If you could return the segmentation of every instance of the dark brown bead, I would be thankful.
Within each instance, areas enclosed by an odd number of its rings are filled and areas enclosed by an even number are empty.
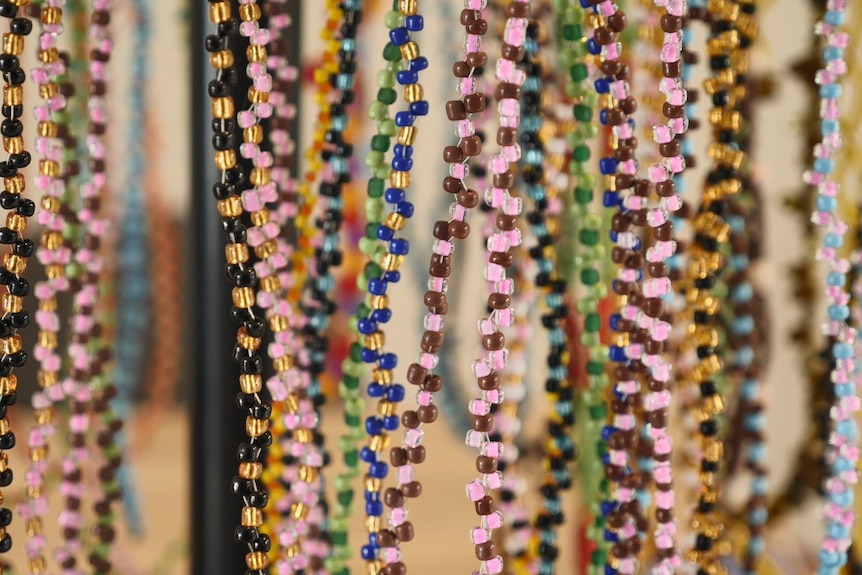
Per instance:
[[[639,227],[644,227],[647,225],[647,221],[648,209],[646,208],[635,210],[630,210],[629,214],[632,222],[634,226]]]
[[[647,418],[651,426],[661,429],[666,428],[668,424],[668,415],[666,410],[663,409],[648,413]]]
[[[516,144],[518,140],[518,133],[515,128],[501,127],[497,129],[496,140],[497,144],[501,146],[511,146]]]
[[[431,263],[429,266],[429,274],[435,277],[446,278],[450,276],[452,270],[451,265],[447,264],[439,263]]]
[[[465,157],[465,154],[460,147],[452,145],[445,147],[443,151],[443,160],[448,163],[452,164],[455,163],[459,163],[463,161]]]
[[[481,13],[479,11],[465,8],[460,12],[459,19],[461,25],[465,26],[473,22],[480,17]]]
[[[496,264],[508,269],[513,265],[514,261],[514,255],[509,252],[491,252],[489,255],[489,263]]]
[[[629,251],[628,249],[620,246],[614,246],[611,253],[612,261],[620,265],[625,259]]]
[[[625,267],[632,269],[640,269],[643,265],[643,254],[639,252],[630,251],[626,258],[624,263]]]
[[[682,17],[673,15],[667,13],[662,15],[661,20],[661,28],[664,32],[668,33],[672,33],[679,32],[682,28]]]
[[[438,411],[438,407],[432,404],[431,405],[423,406],[418,407],[417,412],[419,420],[423,423],[432,423],[437,420],[439,412]]]
[[[662,262],[652,262],[648,264],[648,271],[651,276],[656,278],[661,277],[667,277],[669,269],[666,263]]]
[[[655,318],[659,316],[663,313],[664,309],[664,304],[662,298],[647,298],[644,303],[643,308],[644,312],[650,317]]]
[[[681,76],[682,68],[682,64],[680,60],[675,62],[664,62],[662,65],[662,71],[664,76],[670,78],[677,78]]]
[[[406,498],[415,498],[419,497],[422,493],[422,486],[421,482],[415,480],[401,486],[402,492]]]
[[[499,388],[501,382],[500,377],[498,372],[494,371],[488,375],[483,377],[478,378],[477,381],[479,388],[483,390],[494,390]]]
[[[481,516],[485,516],[489,515],[493,513],[495,509],[494,502],[492,496],[486,495],[481,499],[473,503],[477,514]]]
[[[689,131],[699,129],[699,128],[701,124],[700,120],[696,118],[691,118],[689,121]]]
[[[406,565],[402,562],[400,561],[385,565],[381,570],[382,575],[407,575],[407,570]]]
[[[447,313],[444,309],[448,311],[448,303],[445,294],[429,290],[425,292],[423,300],[424,305],[433,313],[443,314]]]
[[[679,155],[681,150],[681,144],[679,140],[675,139],[667,143],[660,144],[659,148],[660,154],[664,157],[674,157]]]
[[[506,294],[494,293],[489,295],[487,300],[488,306],[492,309],[498,310],[503,309],[508,309],[512,304],[511,300],[511,296]]]
[[[700,94],[699,90],[692,88],[687,88],[687,103],[696,103],[700,100],[699,94]]]
[[[465,96],[463,101],[466,111],[471,114],[480,113],[485,110],[485,95],[476,93],[478,94],[472,94]]]
[[[499,213],[495,219],[496,226],[502,231],[511,231],[516,229],[518,221],[518,216],[510,215]]]
[[[457,121],[466,119],[467,115],[467,112],[463,101],[457,100],[451,100],[447,102],[445,107],[447,116],[450,121]]]
[[[600,26],[594,30],[594,38],[597,43],[602,46],[610,44],[616,41],[616,33],[608,27]]]
[[[492,180],[495,187],[501,188],[510,189],[514,186],[516,177],[514,171],[510,165],[510,168],[504,172],[499,174],[493,174]]]
[[[631,68],[626,64],[621,64],[621,65],[615,76],[618,80],[629,80],[631,77]]]
[[[445,338],[444,333],[436,331],[426,330],[423,334],[420,346],[422,350],[428,353],[435,354],[439,352],[444,342]]]
[[[390,463],[395,467],[400,467],[405,465],[408,463],[408,459],[406,450],[400,447],[390,448]]]
[[[662,241],[669,241],[673,240],[674,236],[674,229],[673,224],[670,220],[657,227],[654,230],[654,236],[657,240]]]
[[[471,426],[473,430],[483,432],[490,432],[493,428],[493,416],[489,414],[484,416],[473,415],[472,417]]]
[[[633,190],[634,194],[641,197],[649,197],[651,190],[652,186],[650,181],[645,179],[638,179],[635,183]]]
[[[674,106],[665,101],[662,107],[663,114],[668,118],[680,118],[684,117],[685,113],[685,106]]]
[[[470,66],[474,68],[478,68],[486,66],[488,61],[487,53],[479,51],[481,52],[471,52],[466,55],[465,60]],[[474,94],[478,96],[481,96],[481,94]],[[484,101],[484,97],[482,96],[482,97]]]
[[[631,115],[637,111],[638,107],[637,101],[634,97],[629,97],[622,100],[620,100],[618,104],[621,110],[623,110],[626,114]]]
[[[466,208],[470,209],[474,208],[478,205],[479,199],[479,194],[474,190],[470,189],[466,189],[461,191],[456,194],[456,199],[458,203]]]
[[[627,118],[626,114],[618,108],[612,108],[607,110],[606,115],[606,120],[609,125],[616,126],[620,125],[626,122]]]
[[[630,228],[631,223],[629,218],[626,213],[617,212],[612,216],[611,225],[612,230],[618,233],[622,233],[627,232]]]
[[[656,192],[659,197],[670,197],[676,195],[675,183],[670,179],[665,181],[656,183]]]
[[[403,542],[407,542],[412,540],[414,536],[414,530],[411,522],[408,521],[394,528],[395,533],[399,540]]]
[[[631,159],[635,159],[635,150],[630,147],[621,146],[612,152],[615,159],[621,162],[626,161]]]
[[[439,392],[442,388],[442,378],[437,374],[430,374],[425,380],[421,387],[424,390],[429,391],[433,393]]]
[[[461,142],[460,147],[463,155],[469,157],[474,157],[480,154],[482,150],[482,144],[481,139],[477,134],[463,139]]]
[[[521,92],[520,86],[516,84],[507,82],[503,82],[498,84],[495,90],[495,97],[497,100],[508,99],[513,99],[520,100]]]
[[[495,557],[496,551],[493,541],[489,541],[475,546],[475,554],[477,558],[481,561],[487,561]]]
[[[700,55],[696,52],[688,51],[684,51],[682,55],[683,62],[690,65],[697,65],[700,61]]]
[[[450,236],[461,240],[466,239],[469,235],[470,231],[470,227],[468,223],[463,221],[458,220],[454,220],[450,222],[448,227]]]
[[[524,59],[525,53],[525,46],[516,46],[504,43],[502,47],[501,54],[504,59],[509,60],[516,63],[520,62]]]
[[[380,547],[388,548],[397,546],[398,541],[395,534],[392,530],[385,529],[377,532],[377,540]]]
[[[478,456],[476,459],[476,468],[479,473],[486,474],[490,474],[495,473],[498,469],[498,460],[494,458],[486,456]]]
[[[627,405],[621,400],[615,397],[610,403],[610,408],[613,413],[622,414],[626,414],[630,411]],[[615,433],[621,436],[619,437],[624,437],[622,432]]]
[[[104,96],[106,93],[106,86],[104,81],[92,80],[90,86],[90,93],[95,96]]]
[[[470,76],[472,72],[472,68],[464,61],[458,61],[453,64],[453,75],[458,78],[465,78]]]
[[[483,19],[479,18],[465,26],[467,33],[480,36],[484,35],[487,31],[488,27],[487,22]]]
[[[500,332],[495,332],[495,333],[484,335],[482,338],[482,343],[483,349],[490,351],[502,350],[505,346],[506,339],[504,334]]]
[[[612,481],[617,481],[624,476],[625,472],[621,467],[613,465],[605,465],[605,474],[608,479]]]
[[[671,509],[665,509],[657,507],[655,511],[656,520],[660,523],[669,523],[673,521],[674,517],[673,510]]]
[[[412,384],[417,385],[421,385],[425,380],[428,375],[428,370],[417,363],[414,363],[409,366],[407,373],[407,381]]]
[[[648,354],[653,355],[657,355],[663,352],[664,348],[664,343],[660,341],[656,341],[651,339],[647,339],[645,343],[645,349]]]
[[[402,413],[401,420],[403,426],[409,429],[418,429],[420,422],[417,413],[413,410],[406,410]]]
[[[624,449],[625,445],[625,441],[622,435],[623,434],[615,433],[609,437],[607,445],[609,449],[616,450],[620,450]]]
[[[615,176],[615,185],[617,190],[623,190],[628,189],[632,187],[635,181],[635,177],[633,175],[625,174],[619,174]]]
[[[446,176],[443,181],[443,190],[448,193],[452,194],[456,193],[462,189],[464,189],[462,181],[456,178],[450,176]]]
[[[508,2],[506,6],[506,16],[509,18],[518,18],[525,19],[530,17],[530,4],[526,2]]]
[[[602,72],[603,73],[608,76],[616,76],[620,69],[622,65],[621,61],[615,60],[607,60],[601,63],[600,67]]]
[[[624,12],[619,9],[617,12],[607,18],[607,23],[610,28],[615,32],[620,33],[626,29],[627,25],[627,18]]]
[[[410,462],[414,464],[419,464],[423,463],[426,457],[426,450],[424,446],[420,445],[419,446],[411,447],[406,448],[407,456]]]

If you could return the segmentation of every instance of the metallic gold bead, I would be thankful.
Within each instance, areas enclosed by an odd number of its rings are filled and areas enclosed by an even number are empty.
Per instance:
[[[11,428],[10,427],[10,423],[8,419],[8,418],[3,417],[5,418],[0,419],[0,435],[4,435],[9,433]]]
[[[255,3],[250,3],[248,4],[241,4],[239,10],[240,18],[244,21],[249,21],[260,20],[261,16],[261,10],[259,5]]]
[[[247,417],[246,422],[246,432],[248,436],[253,438],[261,436],[268,430],[269,426],[268,420],[262,420],[251,417]]]
[[[234,53],[230,50],[221,50],[210,54],[210,66],[216,69],[223,70],[233,67],[235,62]]]
[[[365,335],[363,339],[364,347],[365,347],[373,351],[379,350],[383,348],[385,344],[385,335],[382,331],[378,331],[372,334]]]
[[[56,298],[48,298],[50,299],[40,300],[38,304],[38,309],[42,311],[56,311],[58,307]]]
[[[26,185],[26,181],[23,175],[19,173],[14,176],[4,179],[4,184],[7,191],[14,194],[21,194],[24,190]]]
[[[308,429],[302,428],[298,428],[294,433],[295,440],[299,443],[306,444],[311,444],[314,440],[314,436],[312,431]]]
[[[24,150],[24,146],[23,137],[19,136],[15,137],[3,137],[3,143],[4,149],[7,153],[12,154],[21,154]]]
[[[255,248],[255,254],[262,260],[266,259],[276,252],[278,247],[276,240],[270,239],[261,244]]]
[[[260,478],[263,470],[263,465],[259,462],[242,462],[239,466],[238,475],[244,479],[256,480]]]
[[[243,374],[239,376],[239,383],[242,392],[246,394],[253,394],[258,393],[262,390],[263,382],[261,375]]]
[[[298,475],[300,480],[306,483],[311,483],[315,481],[319,475],[319,472],[317,468],[305,465],[301,465],[298,470]]]
[[[269,323],[270,329],[274,332],[282,332],[286,331],[291,328],[287,317],[283,315],[278,314],[273,316],[269,319]]]
[[[63,12],[62,8],[53,6],[43,6],[40,11],[40,19],[43,24],[51,25],[60,23],[62,20]]]
[[[23,102],[23,85],[18,85],[14,86],[10,85],[4,85],[3,92],[3,104],[7,106],[12,106],[21,105]]]
[[[385,219],[385,225],[391,229],[397,231],[399,231],[405,228],[407,224],[407,219],[402,215],[395,212],[390,212]]]
[[[725,409],[724,399],[719,394],[713,394],[702,399],[701,406],[703,410],[712,415],[717,415],[723,413]]]
[[[23,274],[27,267],[27,259],[11,253],[6,253],[4,256],[4,265],[9,272],[18,275]]]
[[[294,358],[291,354],[287,354],[279,357],[273,360],[273,366],[276,371],[281,372],[286,372],[291,369],[294,365]]]
[[[390,385],[393,380],[393,374],[391,370],[378,369],[374,369],[372,372],[372,378],[376,383],[384,385]]]
[[[59,94],[59,85],[55,82],[47,82],[39,85],[39,94],[42,99],[47,100],[51,99],[55,97]]]
[[[262,227],[270,221],[270,211],[265,207],[260,210],[255,212],[251,212],[250,216],[252,224],[257,227]]]
[[[301,555],[301,546],[298,544],[293,544],[285,547],[285,553],[288,558],[295,558]]]
[[[254,104],[265,103],[269,101],[270,96],[270,92],[261,91],[257,89],[252,85],[248,90],[247,94],[250,102]]]
[[[411,41],[400,46],[401,56],[402,54],[402,59],[412,61],[419,57],[420,53],[418,45],[415,42]]]
[[[271,173],[269,168],[253,168],[250,173],[249,180],[253,186],[260,187],[269,184],[271,180]]]
[[[9,337],[0,338],[0,352],[6,355],[14,354],[21,350],[22,346],[20,335],[16,334]]]
[[[380,575],[384,566],[383,561],[378,559],[366,562],[366,575]]]
[[[242,508],[241,520],[241,524],[246,527],[260,527],[263,523],[263,515],[261,510],[251,506]]]
[[[244,326],[237,329],[237,344],[244,349],[252,351],[257,350],[260,346],[262,342],[262,339],[253,337],[248,334]]]
[[[401,14],[406,16],[410,16],[418,14],[419,4],[419,0],[399,0],[398,9]]]
[[[240,197],[235,195],[217,202],[217,208],[220,215],[225,218],[235,218],[241,216],[243,212],[242,202]]]
[[[219,171],[224,171],[230,170],[235,167],[237,163],[237,157],[235,149],[228,149],[226,150],[216,150],[214,153],[214,162]]]
[[[229,20],[231,16],[231,8],[229,0],[225,0],[217,3],[211,3],[209,6],[209,16],[211,23],[218,24]]]
[[[382,488],[382,480],[368,475],[364,476],[364,487],[365,491],[374,492],[380,492]]]
[[[723,456],[723,446],[722,442],[714,438],[710,438],[710,442],[705,446],[703,455],[705,459],[711,462],[717,462],[721,460]]]
[[[379,415],[383,417],[387,417],[393,415],[395,412],[395,405],[393,402],[382,400],[378,402],[377,410]]]
[[[2,48],[4,53],[19,56],[23,54],[24,48],[24,37],[11,33],[4,33],[2,39]]]
[[[59,163],[53,160],[45,159],[40,160],[38,165],[40,174],[53,178],[57,178],[60,174],[60,168]]]
[[[366,530],[370,533],[376,533],[380,531],[381,525],[381,520],[379,516],[368,516],[365,522]]]
[[[389,307],[389,299],[388,295],[385,294],[381,295],[372,295],[369,299],[369,304],[371,308],[376,310],[385,309]]]
[[[252,63],[256,63],[265,62],[267,59],[267,50],[265,46],[261,45],[249,45],[246,50],[246,54],[249,62]]]
[[[301,502],[296,502],[291,505],[290,516],[295,520],[304,520],[308,517],[309,509],[305,504]]]
[[[55,62],[59,59],[59,51],[56,47],[52,47],[46,50],[42,50],[40,49],[37,53],[37,57],[40,62],[46,64],[51,64]]]
[[[53,415],[54,413],[52,409],[46,409],[42,410],[37,410],[36,415],[36,420],[39,425],[49,425],[53,420]]]
[[[378,453],[384,451],[390,447],[391,441],[391,436],[386,433],[382,433],[371,437],[369,442],[369,446],[373,451]]]
[[[412,146],[415,142],[417,135],[417,130],[415,126],[404,126],[399,129],[397,136],[397,141],[399,144]]]
[[[267,569],[270,564],[269,558],[266,553],[257,551],[259,552],[249,552],[246,556],[246,564],[250,571],[261,571]]]
[[[256,124],[243,130],[243,138],[245,142],[259,144],[263,142],[264,137],[264,133],[262,125]]]
[[[57,197],[49,196],[43,196],[41,203],[43,210],[54,213],[59,212],[61,204]],[[55,238],[60,232],[45,230],[42,235],[42,240],[43,244],[46,242],[48,237]],[[60,244],[56,244],[57,246],[62,245],[62,236],[60,236]]]
[[[64,277],[65,273],[65,267],[61,264],[52,264],[45,267],[47,277],[52,280],[57,279]]]
[[[279,291],[281,287],[281,283],[277,275],[270,275],[260,279],[260,287],[264,292],[271,293],[275,293]]]
[[[41,575],[45,573],[45,560],[43,556],[38,556],[34,558],[29,560],[29,570],[32,575]]]
[[[290,414],[294,414],[298,412],[300,407],[300,400],[298,396],[294,394],[290,394],[287,398],[282,404],[285,411]]]
[[[380,265],[383,270],[387,272],[393,271],[397,271],[402,264],[405,256],[391,253],[387,253],[381,260]]]
[[[407,85],[404,89],[404,100],[409,103],[414,103],[420,101],[424,99],[424,90],[421,84],[411,84]]]
[[[235,114],[234,100],[228,96],[223,97],[213,98],[211,102],[211,112],[213,117],[219,119],[232,119]]]
[[[247,286],[245,287],[234,287],[232,290],[232,301],[235,306],[242,309],[248,309],[254,306],[255,302],[255,294],[253,288]]]
[[[249,255],[248,245],[244,243],[228,243],[225,247],[225,255],[227,263],[234,265],[248,261]]]
[[[10,376],[0,377],[0,395],[4,396],[9,395],[17,390],[18,381],[17,376],[13,375],[8,375]]]

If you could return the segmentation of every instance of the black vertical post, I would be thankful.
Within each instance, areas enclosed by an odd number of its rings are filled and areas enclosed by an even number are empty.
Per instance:
[[[192,420],[190,491],[191,513],[192,575],[237,575],[245,572],[244,549],[233,540],[233,533],[240,520],[241,500],[230,492],[230,482],[237,470],[236,448],[244,438],[243,417],[235,404],[239,371],[232,358],[236,328],[230,317],[230,286],[224,275],[224,237],[213,197],[210,190],[218,175],[212,159],[210,98],[207,93],[207,84],[214,77],[203,44],[206,35],[213,32],[208,13],[209,3],[203,0],[193,0],[191,18],[191,139],[192,173],[190,210],[191,252],[186,259],[192,268],[192,291],[186,297],[191,315],[191,337],[186,339],[192,345],[193,367],[191,400]],[[293,21],[287,40],[291,62],[300,65],[300,44],[301,0],[285,3]],[[240,79],[233,96],[239,110],[245,105],[248,86],[244,73],[247,63],[244,49],[237,42],[233,47]],[[299,106],[299,90],[289,95],[294,105]],[[299,144],[298,130],[295,126],[292,138]],[[233,0],[235,15],[238,11],[238,0]]]

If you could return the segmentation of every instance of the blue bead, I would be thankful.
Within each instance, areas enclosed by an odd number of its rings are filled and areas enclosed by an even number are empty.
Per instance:
[[[380,367],[385,370],[391,370],[396,368],[398,362],[397,355],[393,353],[385,353],[380,355]]]
[[[406,194],[403,189],[395,188],[387,188],[384,195],[385,201],[391,204],[396,204],[405,200]]]
[[[600,510],[603,516],[607,516],[614,512],[617,506],[615,502],[611,501],[602,501],[600,504]]]
[[[622,319],[620,314],[612,314],[609,319],[609,326],[613,331],[617,331],[618,325],[619,325],[619,321]]]
[[[370,533],[368,537],[369,545],[375,549],[379,548],[379,544],[378,540],[377,535],[376,533]],[[379,500],[379,494],[375,494],[378,498]]]
[[[394,154],[408,159],[412,159],[414,150],[413,146],[408,145],[396,144],[393,148]]]
[[[404,201],[406,202],[400,202],[396,207],[396,212],[403,216],[407,218],[412,217],[414,210],[414,206],[412,203]]]
[[[580,0],[580,6],[583,8],[590,8],[590,4],[589,0]]]
[[[843,88],[841,84],[834,83],[830,84],[821,85],[819,89],[819,94],[821,98],[837,98],[841,96],[843,92]]]
[[[410,70],[401,70],[396,73],[396,79],[399,85],[405,86],[414,84],[418,83],[419,79],[418,73]]]
[[[388,401],[395,403],[402,401],[406,395],[406,391],[403,385],[398,384],[394,384],[389,386],[387,392],[387,397]]]
[[[617,170],[618,162],[612,157],[605,157],[599,160],[599,167],[602,174],[606,175],[610,175],[615,174]]]
[[[841,235],[828,233],[824,237],[824,245],[828,248],[840,248],[843,244],[843,238]]]
[[[373,295],[385,295],[387,286],[386,282],[379,278],[370,278],[368,284],[368,291]]]
[[[370,397],[376,398],[383,397],[387,392],[387,387],[381,384],[373,382],[368,385],[367,392]]]
[[[383,426],[385,430],[390,431],[394,431],[398,429],[399,425],[399,417],[396,415],[391,415],[383,417]]]
[[[385,272],[383,278],[389,283],[397,283],[401,280],[401,275],[399,271],[392,271],[388,272]]]
[[[828,308],[828,316],[830,320],[835,321],[845,321],[849,316],[849,307],[842,305],[830,305]]]
[[[410,62],[410,69],[417,72],[424,70],[428,68],[429,63],[427,58],[423,56],[416,59]]]
[[[838,434],[845,436],[849,438],[855,438],[858,434],[858,428],[854,420],[843,420],[835,423],[835,429]]]
[[[392,316],[392,311],[388,308],[381,308],[383,309],[373,310],[370,315],[370,319],[371,319],[380,323],[386,323],[390,320]]]
[[[372,463],[377,460],[377,456],[375,451],[370,448],[366,446],[361,449],[360,454],[360,458],[363,462],[368,463]],[[366,428],[367,426],[367,420],[366,422]]]
[[[603,193],[602,202],[603,200],[603,206],[607,208],[611,208],[617,206],[618,202],[618,193],[608,190]]]
[[[357,321],[357,328],[360,333],[364,335],[369,335],[375,333],[377,330],[377,323],[365,318],[364,318]]]
[[[604,537],[605,541],[612,542],[617,542],[619,541],[619,537],[614,531],[607,529],[604,532]]]
[[[617,575],[618,571],[614,568],[609,565],[605,565],[604,570],[605,575]]]
[[[409,241],[400,237],[399,239],[395,239],[390,242],[390,252],[397,255],[406,255],[409,251]]]
[[[832,172],[834,168],[834,163],[831,159],[825,158],[817,158],[814,160],[813,167],[814,171],[823,174],[828,174]]]
[[[587,43],[587,48],[590,54],[594,55],[598,55],[601,51],[601,47],[595,39],[590,38]]]
[[[594,81],[596,93],[597,92],[601,94],[604,93],[608,93],[610,88],[610,83],[611,81],[607,78],[599,78]]]
[[[409,107],[411,113],[418,116],[424,116],[428,114],[429,109],[429,105],[427,101],[423,100],[411,103]]]
[[[854,353],[853,346],[849,344],[845,343],[835,343],[832,348],[833,356],[837,359],[848,359],[852,358]]]
[[[601,433],[601,437],[602,441],[608,441],[612,435],[618,431],[614,426],[606,425],[602,427]]]
[[[827,281],[828,285],[833,286],[843,286],[846,282],[846,278],[845,274],[838,272],[829,272],[827,276]]]
[[[378,352],[367,348],[362,348],[361,353],[361,358],[364,363],[369,364],[376,362],[378,357]]]
[[[382,241],[387,241],[391,240],[394,236],[395,232],[390,228],[382,224],[377,226],[376,234],[377,238]]]
[[[377,417],[371,416],[366,419],[365,423],[366,433],[369,435],[379,435],[382,427],[382,423]]]
[[[405,25],[408,30],[415,32],[421,31],[424,27],[424,20],[423,16],[419,15],[408,16],[405,20]]]
[[[609,360],[617,362],[625,362],[627,359],[624,347],[618,346],[609,346]]]
[[[839,59],[843,58],[843,50],[839,48],[832,46],[827,46],[823,51],[823,59],[827,61],[839,60]]]
[[[819,211],[828,212],[834,212],[837,207],[837,203],[836,198],[827,196],[818,195],[816,201],[816,206]]]
[[[599,120],[602,125],[607,125],[607,110],[605,109],[601,109],[599,115]]]
[[[834,26],[840,26],[844,24],[845,20],[845,14],[843,11],[833,10],[828,10],[824,15],[824,20],[828,23]]]
[[[609,237],[612,242],[617,242],[618,238],[618,233],[614,230],[610,230],[609,233]]]
[[[379,492],[369,491],[365,491],[364,496],[365,501],[367,502],[371,502],[378,501],[379,499]]]
[[[392,168],[394,171],[405,172],[410,171],[413,166],[413,161],[409,159],[397,156],[393,156],[391,163]]]
[[[398,27],[390,30],[389,34],[390,40],[394,45],[399,46],[403,45],[410,41],[410,35],[407,29],[403,27]]]
[[[821,120],[821,134],[826,135],[832,134],[838,132],[840,128],[840,123],[836,120],[826,119]]]
[[[415,116],[408,111],[398,111],[395,116],[395,122],[398,127],[406,127],[414,125]]]
[[[366,503],[366,512],[368,516],[378,516],[382,515],[383,511],[383,503],[379,501],[376,502]]]
[[[372,463],[369,467],[369,475],[376,478],[385,478],[388,472],[388,464],[379,460],[378,462]]]
[[[375,549],[370,546],[362,546],[361,551],[361,556],[363,560],[368,561],[373,561],[376,557]]]

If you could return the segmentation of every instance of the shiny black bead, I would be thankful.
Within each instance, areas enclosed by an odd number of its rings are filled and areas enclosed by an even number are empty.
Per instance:
[[[232,278],[233,282],[236,287],[254,287],[257,283],[257,278],[255,270],[252,268],[248,268],[237,273]]]
[[[217,52],[224,49],[226,45],[226,39],[215,35],[208,35],[205,39],[205,48],[207,52]]]
[[[12,449],[16,444],[16,438],[14,432],[9,431],[5,434],[0,435],[0,449],[7,450]]]
[[[5,178],[14,177],[17,173],[17,168],[5,161],[1,161],[0,164],[0,177]]]
[[[24,238],[16,242],[13,248],[13,253],[20,256],[25,257],[30,257],[33,255],[35,248],[34,242],[32,240]]]
[[[252,417],[256,419],[263,420],[268,420],[272,413],[272,406],[269,404],[259,404],[252,407],[249,411]]]
[[[10,54],[0,54],[0,71],[5,72],[12,71],[20,66],[17,56]]]
[[[249,310],[235,307],[231,307],[231,315],[233,320],[238,323],[245,323],[253,318]]]
[[[266,431],[263,435],[259,436],[256,440],[256,444],[263,448],[266,448],[272,445],[273,440],[272,431]]]
[[[25,36],[29,35],[32,31],[32,22],[27,18],[14,18],[10,24],[10,31],[14,34],[18,35]]]
[[[265,330],[265,323],[261,319],[257,319],[249,322],[245,322],[244,326],[248,335],[255,338],[259,338],[263,337]]]
[[[0,541],[0,553],[6,553],[10,551],[12,547],[12,537],[7,533]]]
[[[217,27],[217,32],[219,36],[229,36],[236,35],[239,31],[239,22],[235,19],[231,19],[224,22],[219,23]]]
[[[26,80],[26,74],[24,70],[20,66],[10,71],[6,71],[2,74],[6,83],[14,86],[23,85]]]
[[[16,209],[17,213],[26,217],[32,217],[35,212],[35,204],[32,200],[28,199],[23,199],[17,207]]]
[[[260,356],[256,355],[251,357],[245,358],[240,362],[240,369],[242,374],[249,375],[258,375],[262,374],[263,365]]]
[[[225,172],[226,182],[237,185],[242,184],[245,180],[246,175],[244,171],[241,166],[237,166]]]
[[[267,553],[271,550],[271,540],[269,536],[265,534],[260,534],[257,540],[251,544],[253,551]]]
[[[0,337],[9,337],[15,334],[15,330],[11,324],[12,323],[5,322],[0,322]]]
[[[0,508],[0,528],[4,528],[10,525],[13,517],[12,511],[10,509],[3,507],[5,508]]]
[[[236,131],[236,124],[235,120],[231,119],[221,120],[223,119],[213,119],[211,123],[211,128],[214,133],[231,133]]]
[[[268,494],[264,491],[259,491],[257,492],[253,492],[248,495],[248,501],[250,506],[258,508],[263,508],[267,505],[269,498]]]
[[[258,400],[254,394],[246,394],[239,392],[236,397],[236,403],[239,408],[244,410],[251,409],[254,405],[258,404]]]
[[[30,316],[28,311],[25,310],[20,312],[12,314],[9,314],[8,319],[12,326],[17,329],[22,329],[30,325]]]
[[[28,356],[27,351],[22,350],[8,356],[9,363],[14,367],[18,368],[23,367],[26,363]]]
[[[235,531],[235,538],[238,543],[251,543],[257,539],[259,535],[257,529],[253,527],[248,527],[238,526]]]
[[[9,287],[10,294],[21,297],[26,297],[30,291],[29,287],[29,283],[25,278],[20,278]]]
[[[212,138],[212,145],[215,150],[224,151],[234,148],[236,144],[236,136],[232,132],[227,134],[214,134]]]
[[[9,163],[18,168],[23,168],[29,166],[32,160],[32,157],[30,153],[26,151],[24,151],[18,154],[11,154],[9,158]]]
[[[18,7],[14,4],[8,0],[2,0],[0,3],[0,17],[9,18],[13,18],[17,15]]]
[[[217,183],[212,186],[212,193],[216,200],[221,200],[229,198],[235,194],[235,187],[226,183]]]
[[[230,93],[230,89],[225,83],[218,80],[211,80],[208,84],[208,95],[212,98],[216,98],[228,96]]]
[[[251,480],[244,479],[238,476],[235,476],[232,481],[231,486],[232,492],[236,495],[244,495],[252,491],[255,483]]]
[[[18,194],[14,194],[8,191],[0,192],[0,207],[7,210],[11,210],[16,208],[20,204],[22,197]]]
[[[239,81],[239,76],[238,71],[234,68],[230,68],[222,71],[221,80],[231,87],[236,87]]]
[[[237,453],[237,457],[240,462],[257,462],[261,453],[261,448],[250,444],[243,441],[238,448]]]
[[[7,469],[0,473],[0,487],[8,487],[12,483],[13,479],[13,474],[12,469]]]
[[[23,105],[16,105],[12,106],[4,105],[0,109],[0,113],[7,118],[20,118],[23,114]]]

